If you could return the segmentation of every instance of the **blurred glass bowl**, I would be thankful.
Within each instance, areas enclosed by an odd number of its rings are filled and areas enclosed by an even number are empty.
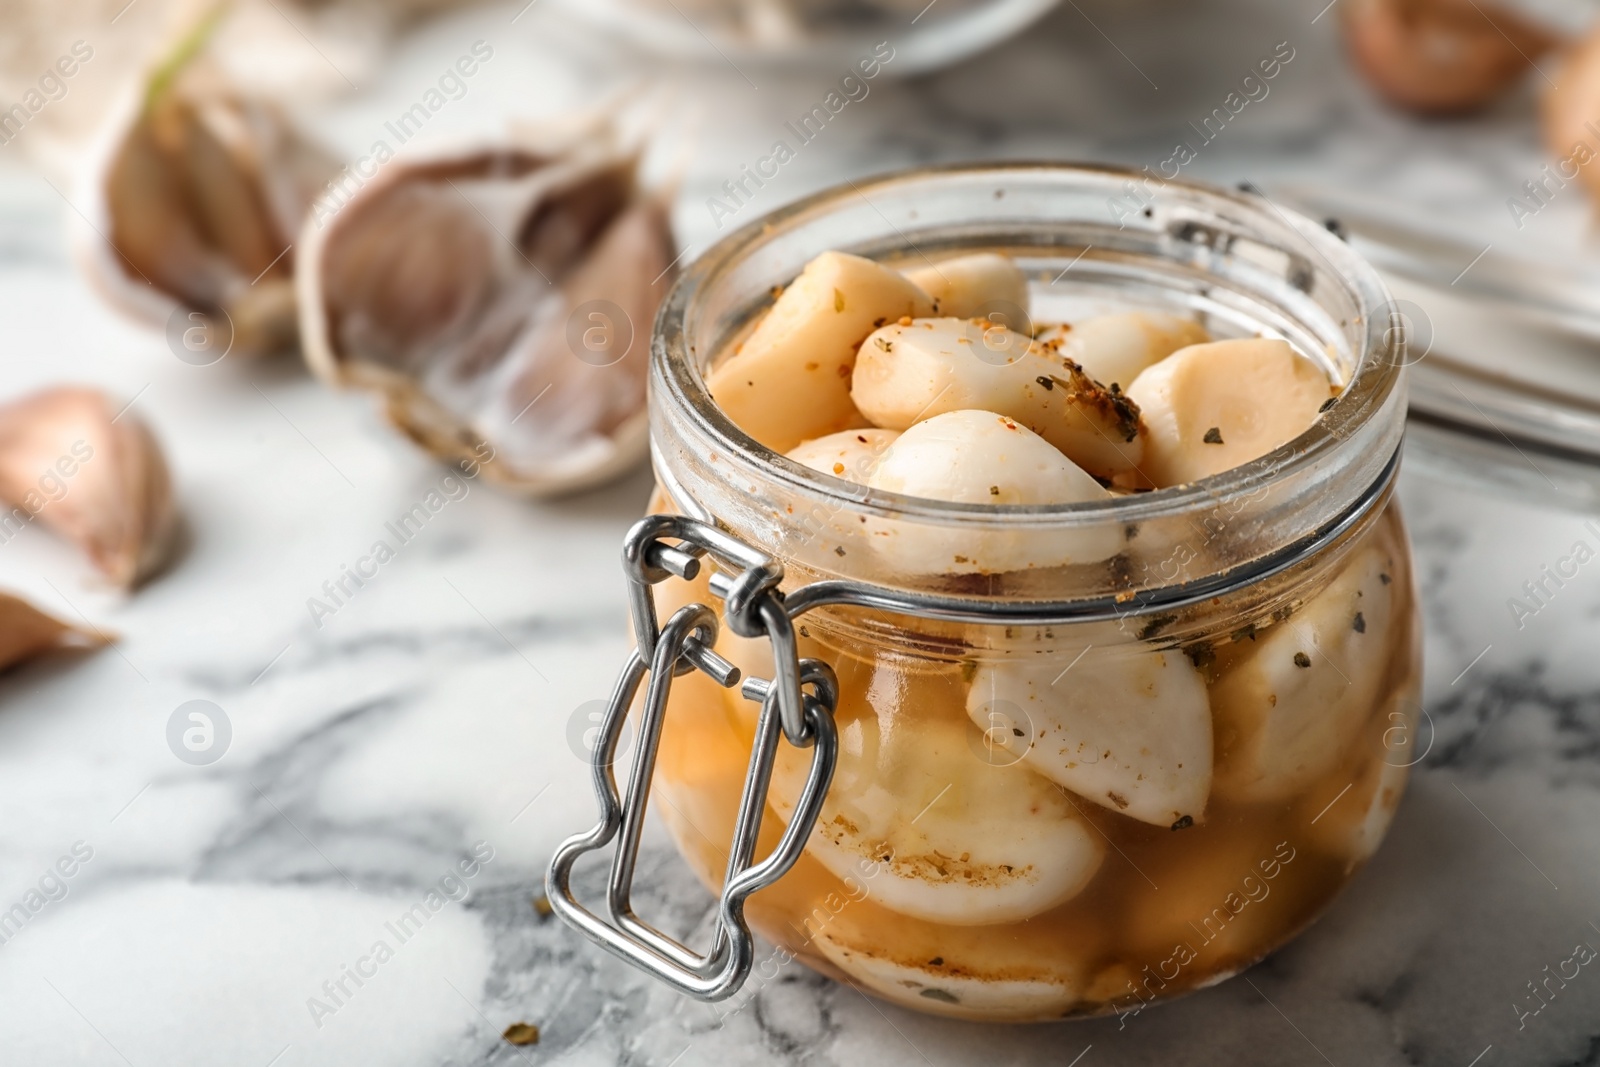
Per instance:
[[[562,10],[641,49],[677,58],[774,66],[823,68],[850,65],[885,40],[895,49],[895,61],[883,69],[894,75],[909,75],[950,65],[1011,37],[1056,6],[1061,0],[723,0],[557,0]]]

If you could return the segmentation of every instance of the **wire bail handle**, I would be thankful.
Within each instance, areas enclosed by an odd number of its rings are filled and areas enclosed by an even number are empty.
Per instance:
[[[837,679],[826,662],[799,658],[792,617],[779,590],[783,566],[710,523],[679,515],[654,515],[636,522],[624,540],[623,565],[629,579],[630,608],[636,643],[611,694],[590,758],[592,781],[601,812],[593,828],[568,839],[557,849],[545,881],[552,911],[606,950],[689,995],[705,1000],[722,1000],[740,989],[752,964],[755,946],[742,910],[749,895],[774,883],[797,862],[818,816],[837,761],[837,736],[833,716],[838,697]],[[711,949],[702,956],[649,924],[632,911],[631,890],[651,782],[673,678],[698,670],[761,705],[755,738],[730,846]],[[651,587],[672,577],[693,581],[708,554],[719,567],[708,583],[731,630],[745,638],[769,638],[774,657],[774,678],[741,678],[739,669],[712,650],[719,630],[716,611],[701,603],[686,605],[659,626]],[[754,855],[780,736],[795,747],[815,749],[807,777],[787,827],[771,853],[757,864]],[[579,856],[605,847],[616,837],[602,917],[578,902],[571,888],[571,872]],[[624,725],[647,675],[637,746],[622,795],[612,769]]]

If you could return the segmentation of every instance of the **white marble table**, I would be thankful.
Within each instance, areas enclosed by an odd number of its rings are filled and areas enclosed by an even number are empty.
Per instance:
[[[183,556],[171,573],[128,600],[100,589],[80,558],[34,529],[0,549],[0,586],[122,634],[117,648],[0,678],[0,912],[46,883],[51,899],[0,947],[0,1063],[21,1065],[602,1064],[1265,1064],[1554,1066],[1600,1063],[1600,973],[1588,966],[1534,1016],[1528,990],[1583,942],[1600,947],[1600,569],[1587,568],[1520,629],[1505,602],[1578,539],[1600,542],[1574,514],[1490,499],[1407,471],[1401,489],[1418,552],[1427,613],[1428,713],[1437,736],[1382,851],[1319,925],[1248,976],[1131,1020],[1001,1029],[931,1020],[881,1005],[794,966],[727,1018],[647,983],[529,906],[552,845],[590,817],[583,767],[565,740],[574,709],[603,695],[627,643],[617,541],[648,495],[645,474],[567,501],[527,505],[478,486],[448,506],[347,606],[315,626],[305,601],[441,478],[441,471],[383,426],[363,397],[330,394],[292,364],[189,366],[96,303],[66,262],[61,226],[70,213],[52,188],[14,166],[0,171],[0,394],[66,379],[99,382],[137,400],[172,454],[187,527]],[[1271,91],[1201,154],[1190,172],[1216,181],[1308,177],[1414,203],[1507,245],[1572,247],[1586,207],[1574,190],[1520,234],[1508,226],[1503,199],[1541,163],[1523,100],[1468,127],[1417,127],[1379,111],[1342,71],[1319,3],[1080,2],[1065,7],[1013,47],[914,83],[880,81],[758,196],[752,215],[831,181],[917,161],[1016,155],[1154,162],[1280,40],[1297,53]],[[449,22],[404,52],[392,88],[479,36],[498,48],[492,83],[460,120],[483,127],[524,100],[553,110],[637,71],[638,60],[577,40],[536,8],[510,26],[518,4]],[[677,219],[684,243],[701,249],[716,235],[703,198],[768,145],[784,118],[821,93],[822,80],[705,69],[673,77],[684,107],[707,117]],[[165,733],[174,709],[197,698],[224,708],[233,736],[220,761],[195,767],[173,757]],[[709,901],[657,835],[644,857],[649,906],[692,927]],[[426,897],[476,846],[482,861],[434,911]],[[540,1044],[516,1050],[499,1033],[519,1019],[541,1026]],[[402,941],[390,927],[418,903],[426,919]],[[328,120],[359,138],[361,109]],[[44,876],[77,848],[70,879]]]

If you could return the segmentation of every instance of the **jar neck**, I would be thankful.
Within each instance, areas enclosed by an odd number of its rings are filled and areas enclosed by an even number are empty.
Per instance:
[[[1163,597],[1283,564],[1283,553],[1316,553],[1384,495],[1404,428],[1403,340],[1387,326],[1387,293],[1371,268],[1325,229],[1258,198],[1175,182],[1153,189],[1147,215],[1114,227],[1105,207],[1135,172],[1041,164],[937,169],[912,172],[817,195],[731,236],[692,265],[665,300],[653,339],[651,405],[653,454],[659,479],[682,511],[713,520],[809,580],[848,580],[916,596],[952,598],[1004,613],[1007,605],[1107,600],[1148,610]],[[1282,335],[1344,387],[1313,428],[1265,457],[1192,485],[1088,504],[1039,507],[952,505],[882,493],[824,476],[768,451],[732,425],[711,401],[704,384],[704,368],[813,256],[832,247],[891,261],[981,248],[1011,254],[1034,281],[1035,303],[1047,303],[1062,289],[1049,283],[1071,263],[1072,289],[1198,315],[1222,335]],[[987,574],[926,574],[899,569],[892,555],[873,551],[859,531],[887,527],[947,540],[952,545],[991,535],[1048,539],[1110,529],[1121,531],[1122,549],[1101,563]]]

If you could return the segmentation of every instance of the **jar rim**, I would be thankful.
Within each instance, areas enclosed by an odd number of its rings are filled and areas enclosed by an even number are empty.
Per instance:
[[[1109,191],[1122,182],[1151,182],[1148,172],[1107,164],[1035,160],[927,165],[897,170],[829,187],[774,210],[726,236],[688,265],[663,300],[652,331],[651,370],[653,394],[668,396],[697,430],[733,460],[790,490],[870,516],[970,525],[1003,521],[1007,526],[1076,528],[1108,523],[1139,523],[1204,510],[1306,471],[1357,445],[1355,430],[1383,408],[1403,382],[1405,338],[1390,322],[1391,296],[1377,271],[1329,229],[1255,191],[1240,192],[1184,179],[1157,179],[1156,198],[1169,191],[1260,220],[1266,228],[1294,233],[1344,287],[1358,311],[1362,342],[1347,382],[1309,429],[1266,455],[1220,473],[1182,485],[1104,500],[1040,505],[945,502],[869,488],[823,474],[762,445],[736,425],[712,398],[690,339],[689,323],[698,297],[776,231],[796,226],[856,197],[873,206],[870,194],[946,179],[1059,177],[1104,182]]]

